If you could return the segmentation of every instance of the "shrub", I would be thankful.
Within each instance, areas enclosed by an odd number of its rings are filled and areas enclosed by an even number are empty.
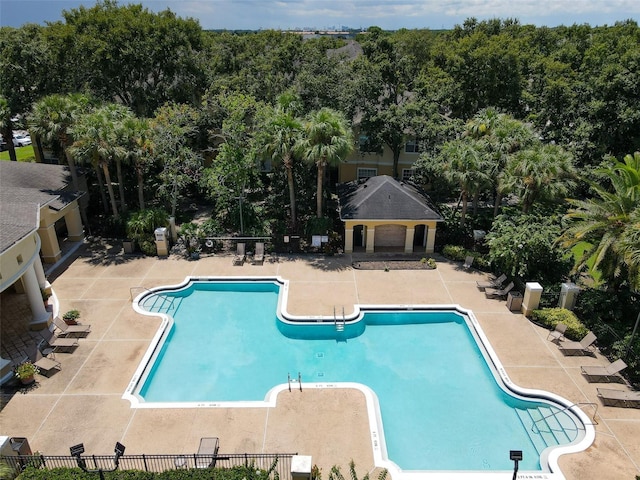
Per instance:
[[[443,247],[442,254],[447,258],[456,261],[464,261],[467,255],[467,251],[464,247],[456,245],[446,245]]]
[[[588,328],[582,324],[582,323],[572,311],[562,308],[546,308],[539,310],[534,310],[532,313],[532,319],[536,322],[553,329],[557,324],[562,323],[568,326],[564,336],[573,340],[581,340],[588,332]]]
[[[78,309],[73,309],[68,311],[62,316],[63,320],[68,321],[75,321],[80,317],[80,313]]]

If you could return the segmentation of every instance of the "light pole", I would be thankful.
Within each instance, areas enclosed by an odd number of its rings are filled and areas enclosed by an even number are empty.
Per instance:
[[[510,459],[515,462],[514,463],[514,471],[513,475],[512,480],[516,480],[518,469],[518,462],[522,460],[523,458],[523,452],[521,451],[515,450],[511,450],[510,453]]]
[[[115,449],[114,468],[107,470],[103,470],[102,468],[96,469],[91,470],[86,468],[86,464],[85,459],[81,458],[81,454],[85,452],[84,445],[81,443],[74,446],[70,447],[70,451],[71,455],[76,457],[76,460],[79,468],[86,472],[91,473],[99,473],[100,480],[104,480],[104,472],[112,472],[118,469],[119,465],[119,461],[120,457],[124,454],[125,450],[125,446],[120,443],[121,442],[116,442]]]

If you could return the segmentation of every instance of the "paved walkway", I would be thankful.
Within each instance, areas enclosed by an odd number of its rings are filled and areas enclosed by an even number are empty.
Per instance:
[[[56,271],[49,279],[60,302],[60,313],[74,308],[81,311],[81,323],[92,324],[92,332],[73,353],[56,353],[64,368],[49,378],[40,377],[36,386],[24,392],[1,394],[0,435],[27,437],[33,449],[48,454],[69,454],[69,446],[83,442],[89,453],[111,453],[116,440],[125,444],[129,453],[194,453],[202,436],[220,436],[220,452],[297,452],[311,455],[326,477],[332,465],[341,465],[345,473],[352,458],[360,476],[373,468],[364,398],[357,390],[306,390],[281,393],[274,409],[133,409],[121,397],[159,324],[160,320],[136,314],[131,307],[130,287],[150,287],[181,282],[187,275],[244,276],[279,276],[290,281],[288,312],[298,315],[333,315],[334,306],[351,313],[354,304],[457,304],[473,310],[512,380],[523,387],[548,390],[575,402],[597,403],[596,441],[586,452],[562,456],[559,463],[568,480],[599,479],[632,479],[640,473],[640,409],[603,407],[596,395],[597,384],[590,384],[580,375],[580,365],[606,364],[604,357],[563,357],[553,343],[546,340],[547,331],[530,323],[524,316],[508,311],[504,301],[487,300],[474,282],[487,276],[479,271],[465,271],[453,262],[439,261],[437,270],[366,271],[351,268],[351,255],[331,257],[282,256],[274,263],[267,261],[261,266],[232,267],[231,256],[215,256],[198,260],[143,258],[133,256],[89,254],[85,252]],[[3,293],[2,321],[28,321],[14,312]],[[584,408],[588,416],[594,415],[593,408]]]

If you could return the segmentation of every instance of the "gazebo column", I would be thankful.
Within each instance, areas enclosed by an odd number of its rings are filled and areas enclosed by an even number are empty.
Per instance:
[[[23,278],[26,292],[33,318],[29,324],[30,328],[33,330],[40,330],[47,327],[52,314],[45,309],[41,291],[36,274],[34,265],[32,264],[24,273]],[[35,261],[39,261],[39,259],[35,259]]]
[[[366,253],[374,253],[375,233],[375,226],[367,226],[366,231]]]
[[[353,226],[350,225],[348,229],[345,225],[345,241],[344,252],[347,253],[352,253],[353,251]]]
[[[55,224],[39,228],[37,232],[41,240],[41,250],[44,261],[49,264],[55,263],[60,259],[62,255],[56,233],[55,228]]]
[[[426,247],[425,252],[428,253],[433,253],[434,251],[435,246],[436,230],[435,226],[426,225],[427,232],[426,243]]]
[[[78,207],[77,202],[70,211],[64,215],[66,225],[69,238],[69,240],[74,241],[82,241],[84,238],[83,224],[82,223],[79,206]]]
[[[407,253],[412,253],[413,251],[413,243],[415,227],[408,227],[406,228],[405,241],[404,252]]]

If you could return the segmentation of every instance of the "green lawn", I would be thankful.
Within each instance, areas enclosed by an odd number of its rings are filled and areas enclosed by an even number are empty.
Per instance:
[[[17,160],[23,162],[35,162],[35,156],[33,146],[29,145],[31,146],[19,147],[15,148]],[[0,152],[0,160],[10,160],[9,153],[8,149],[7,151]]]

